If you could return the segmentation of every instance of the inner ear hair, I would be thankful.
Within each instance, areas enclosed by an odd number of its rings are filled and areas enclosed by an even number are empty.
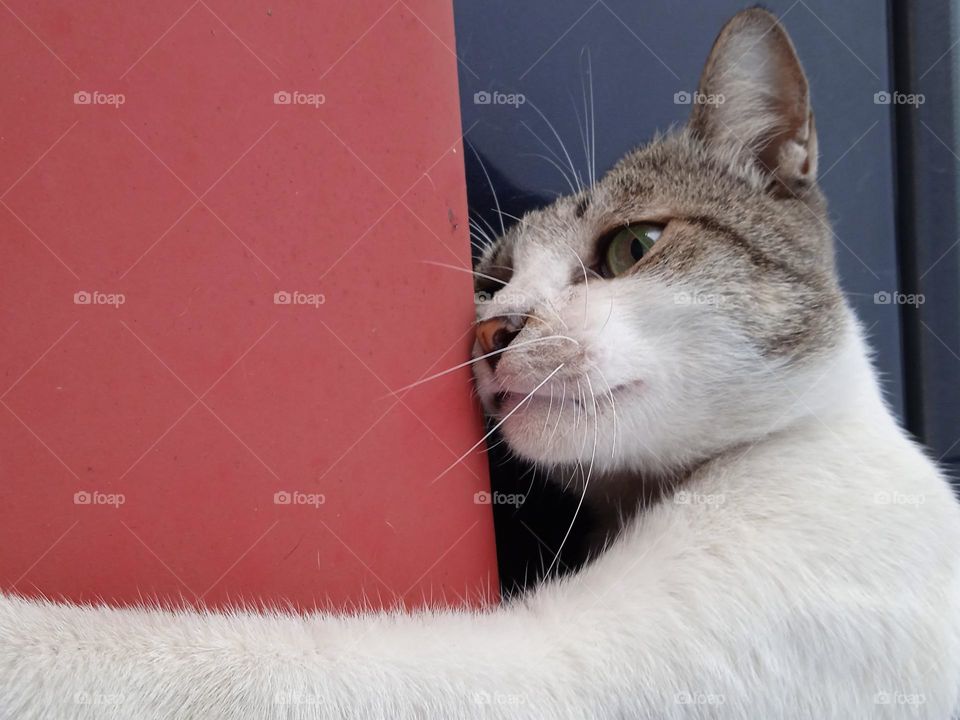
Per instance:
[[[816,180],[817,142],[807,80],[791,40],[775,16],[763,9],[754,8],[737,13],[723,28],[713,46],[702,74],[690,121],[690,128],[706,142],[736,148],[750,157],[776,184],[789,188]]]

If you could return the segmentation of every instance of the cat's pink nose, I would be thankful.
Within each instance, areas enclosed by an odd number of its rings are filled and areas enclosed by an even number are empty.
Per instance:
[[[491,369],[495,369],[504,349],[509,345],[522,329],[524,324],[524,318],[519,316],[500,316],[480,322],[476,328],[477,339],[484,354],[497,352],[486,359]]]

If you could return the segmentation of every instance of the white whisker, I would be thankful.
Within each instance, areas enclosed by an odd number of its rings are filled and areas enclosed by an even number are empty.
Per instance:
[[[572,194],[577,194],[578,191],[574,184],[561,165],[553,159],[545,155],[538,153],[522,153],[519,157],[532,157],[545,160],[558,170],[568,185]]]
[[[538,338],[512,343],[506,347],[499,350],[492,351],[474,358],[405,386],[394,390],[379,399],[390,397],[456,371],[492,356],[527,345],[535,344],[551,340],[560,339],[569,341],[579,345],[575,339],[561,335],[551,335]]]
[[[543,432],[545,433],[547,428],[552,411],[554,400],[554,389],[551,385],[550,392],[550,400],[547,414],[546,415]]]
[[[616,446],[619,430],[618,417],[615,399],[613,391],[605,375],[599,367],[594,367],[606,386],[607,390],[606,394],[610,401],[613,418],[613,433],[611,453],[611,458],[615,457]]]
[[[482,253],[494,244],[494,240],[486,231],[483,227],[472,218],[468,219],[471,237],[481,241],[478,245],[478,248]]]
[[[584,308],[583,327],[586,328],[587,315],[588,309],[589,293],[587,272],[586,268],[579,255],[569,244],[564,241],[564,245],[572,252],[580,265],[582,269],[584,281]]]
[[[547,125],[558,142],[570,167],[572,173],[577,182],[578,189],[582,192],[583,188],[582,183],[565,145],[553,125],[533,102],[528,100],[528,103]]]
[[[421,263],[428,264],[449,269],[455,270],[466,273],[498,283],[505,286],[507,282],[493,276],[482,273],[466,268],[451,264],[427,260],[422,260]]]
[[[562,391],[560,405],[556,422],[547,443],[548,447],[551,444],[559,426],[561,419],[565,401],[566,391],[566,381],[563,379],[561,389]]]
[[[590,148],[589,169],[591,180],[591,184],[595,184],[596,180],[596,160],[595,137],[595,113],[593,77],[592,74],[592,60],[588,52],[587,56],[588,66],[588,74],[590,93]]]
[[[563,159],[537,134],[525,121],[521,120],[521,126],[529,132],[547,151],[557,162],[561,172],[567,180],[569,184],[571,184],[566,170],[563,166]],[[572,187],[574,194],[577,192],[576,188]]]
[[[470,148],[479,163],[492,193],[498,215],[500,220],[501,230],[501,234],[505,233],[505,228],[499,202],[494,185],[493,184],[481,157],[472,144],[468,142],[467,144]]]
[[[592,64],[589,48],[585,48],[581,53],[581,59],[586,55],[587,65],[586,75],[589,82],[589,106],[587,100],[588,91],[582,73],[580,78],[581,84],[582,103],[584,111],[584,130],[580,132],[584,147],[584,154],[587,165],[587,173],[589,182],[592,187],[596,182],[595,159],[595,133]],[[574,103],[575,112],[577,116],[579,129],[579,114]]]
[[[586,447],[589,436],[587,432],[587,425],[590,414],[587,410],[586,399],[586,392],[584,392],[582,396],[582,415],[584,422],[583,438],[577,455],[582,455]],[[596,408],[596,403],[594,398],[594,411]],[[592,388],[588,387],[590,390],[592,395]],[[589,382],[588,378],[583,378]]]
[[[593,448],[588,470],[584,479],[583,488],[580,498],[569,526],[557,550],[553,561],[544,576],[547,577],[559,559],[566,542],[570,535],[581,510],[589,485],[594,465],[599,434],[599,410],[597,404],[595,395],[590,382],[589,377],[585,376],[586,381],[590,390],[595,410],[594,414],[595,420],[594,437]],[[582,471],[582,463],[578,463]]]
[[[502,438],[492,445],[489,445],[484,451],[488,452],[500,446],[501,445],[506,443],[506,438]],[[478,454],[482,454],[483,451],[478,451]]]
[[[483,443],[532,397],[541,388],[561,370],[565,364],[561,363],[548,375],[529,393],[487,433],[476,443],[431,482],[432,485],[438,481],[472,452]]]
[[[576,102],[573,97],[572,93],[568,93],[570,97],[571,103],[576,117],[578,133],[581,139],[581,144],[584,152],[584,156],[589,162],[589,153],[587,137],[585,132],[586,122],[586,111],[585,98],[584,101],[584,105],[585,113],[583,127],[581,127],[581,120]]]
[[[477,252],[481,255],[486,251],[487,245],[479,238],[471,234],[471,246],[477,250]]]
[[[480,227],[480,222],[482,222],[484,228],[489,231],[488,236],[490,237],[493,244],[498,236],[497,232],[485,217],[482,214],[474,212],[477,219],[473,220],[477,227]]]
[[[610,308],[607,316],[603,324],[598,332],[598,335],[603,333],[612,316],[614,304],[614,296],[611,296],[610,301]]]
[[[551,299],[546,298],[544,302],[545,307],[553,314],[562,325],[564,330],[569,330],[569,327],[555,308]]]
[[[486,218],[484,215],[478,214],[479,219],[483,222],[484,227],[488,229],[492,238],[496,239],[498,236],[495,229]]]
[[[526,498],[529,497],[531,491],[533,487],[536,480],[536,474],[537,466],[535,463],[532,467],[533,471],[530,484],[524,496],[524,500],[520,504],[515,507],[514,514],[518,512],[520,507],[526,502]]]

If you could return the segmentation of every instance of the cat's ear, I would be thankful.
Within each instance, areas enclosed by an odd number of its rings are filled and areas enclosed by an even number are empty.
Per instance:
[[[692,130],[708,142],[733,146],[748,154],[769,174],[788,188],[798,182],[812,182],[816,179],[817,143],[813,115],[810,105],[808,83],[789,36],[773,14],[755,7],[738,13],[724,27],[714,44],[703,72],[690,123]]]

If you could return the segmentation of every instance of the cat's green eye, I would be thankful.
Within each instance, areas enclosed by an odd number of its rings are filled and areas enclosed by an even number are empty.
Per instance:
[[[606,276],[613,277],[623,274],[635,265],[652,247],[659,238],[662,231],[662,226],[649,223],[634,223],[621,228],[614,233],[605,250],[602,259],[601,266]]]

